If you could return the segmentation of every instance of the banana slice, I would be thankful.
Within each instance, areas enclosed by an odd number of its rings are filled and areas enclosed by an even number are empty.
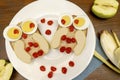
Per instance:
[[[13,46],[14,51],[15,51],[17,57],[21,60],[26,63],[30,63],[32,59],[32,58],[24,49],[24,42],[21,40],[19,40],[15,42]]]
[[[38,33],[34,33],[32,36],[32,37],[40,46],[40,47],[44,52],[45,53],[47,54],[49,51],[49,46],[47,42],[43,36],[42,36]]]
[[[53,38],[50,45],[51,45],[52,48],[58,48],[61,42],[61,37],[62,35],[66,35],[68,32],[68,28],[62,28],[58,29],[58,30],[53,37]]]
[[[117,12],[119,4],[117,0],[95,0],[94,3],[94,5],[92,7],[92,12],[97,16],[101,18],[110,18],[114,16]]]
[[[73,50],[74,50],[75,55],[79,55],[81,53],[85,46],[86,41],[86,37],[83,31],[79,30],[77,32],[76,30],[75,36],[77,43],[77,44]]]

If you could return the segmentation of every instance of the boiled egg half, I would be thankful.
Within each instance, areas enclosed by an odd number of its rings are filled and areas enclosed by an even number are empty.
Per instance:
[[[23,32],[27,34],[31,34],[35,32],[37,29],[37,23],[32,19],[26,19],[28,20],[24,20],[21,25],[21,28]]]
[[[69,27],[72,23],[73,20],[72,15],[68,14],[64,14],[60,15],[60,16],[58,20],[59,25],[62,27]]]
[[[75,17],[73,21],[73,25],[76,29],[83,30],[84,30],[89,27],[90,22],[89,21],[88,17],[86,16],[80,15],[82,16],[79,16]]]
[[[22,29],[21,31],[20,27],[16,26],[9,26],[5,28],[3,32],[3,34],[4,38],[10,41],[15,41],[21,38],[22,33]]]

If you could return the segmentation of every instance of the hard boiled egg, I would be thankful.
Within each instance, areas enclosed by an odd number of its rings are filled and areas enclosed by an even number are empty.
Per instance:
[[[80,15],[82,16],[79,16],[75,17],[73,21],[73,25],[76,29],[83,30],[89,27],[90,22],[89,21],[88,17],[86,16]]]
[[[17,26],[9,26],[5,28],[3,32],[3,34],[4,38],[10,41],[15,41],[21,38],[22,32],[22,30]]]
[[[64,14],[60,15],[60,16],[58,20],[59,25],[62,27],[69,27],[72,23],[73,20],[72,15],[68,14]]]
[[[35,32],[37,29],[37,23],[32,19],[26,19],[28,20],[24,20],[21,25],[21,28],[23,32],[27,34],[31,34]]]

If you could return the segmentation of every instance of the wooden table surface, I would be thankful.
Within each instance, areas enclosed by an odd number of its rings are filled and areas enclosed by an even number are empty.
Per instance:
[[[6,53],[5,46],[5,41],[3,37],[3,31],[6,26],[9,25],[9,24],[11,20],[18,11],[25,6],[30,3],[36,0],[0,0],[0,47],[1,45],[0,50],[0,59],[7,59],[5,60],[9,61]],[[93,0],[69,0],[74,3],[83,9],[87,14],[93,23],[97,37],[99,33],[103,30],[112,30],[116,32],[120,40],[120,6],[118,12],[113,18],[107,19],[102,19],[98,18],[94,15],[93,14],[91,11],[91,7],[93,3]],[[104,64],[102,65],[93,72],[87,77],[86,78],[85,80],[120,80],[120,75],[116,73],[110,69],[105,65]],[[14,70],[14,72],[13,72],[11,80],[26,80],[26,79],[22,77],[19,73]],[[120,0],[118,0],[119,2],[120,4]]]

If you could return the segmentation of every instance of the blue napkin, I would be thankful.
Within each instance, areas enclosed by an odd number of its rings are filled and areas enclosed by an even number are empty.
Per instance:
[[[85,70],[86,71],[83,71],[80,75],[73,79],[74,80],[83,80],[91,73],[97,68],[100,66],[101,66],[102,62],[100,61],[95,57],[93,57],[89,65]],[[100,52],[100,56],[101,54],[106,60],[107,58],[107,57],[103,51],[101,47],[100,40],[99,42],[98,38],[96,38],[96,50],[99,54]]]

